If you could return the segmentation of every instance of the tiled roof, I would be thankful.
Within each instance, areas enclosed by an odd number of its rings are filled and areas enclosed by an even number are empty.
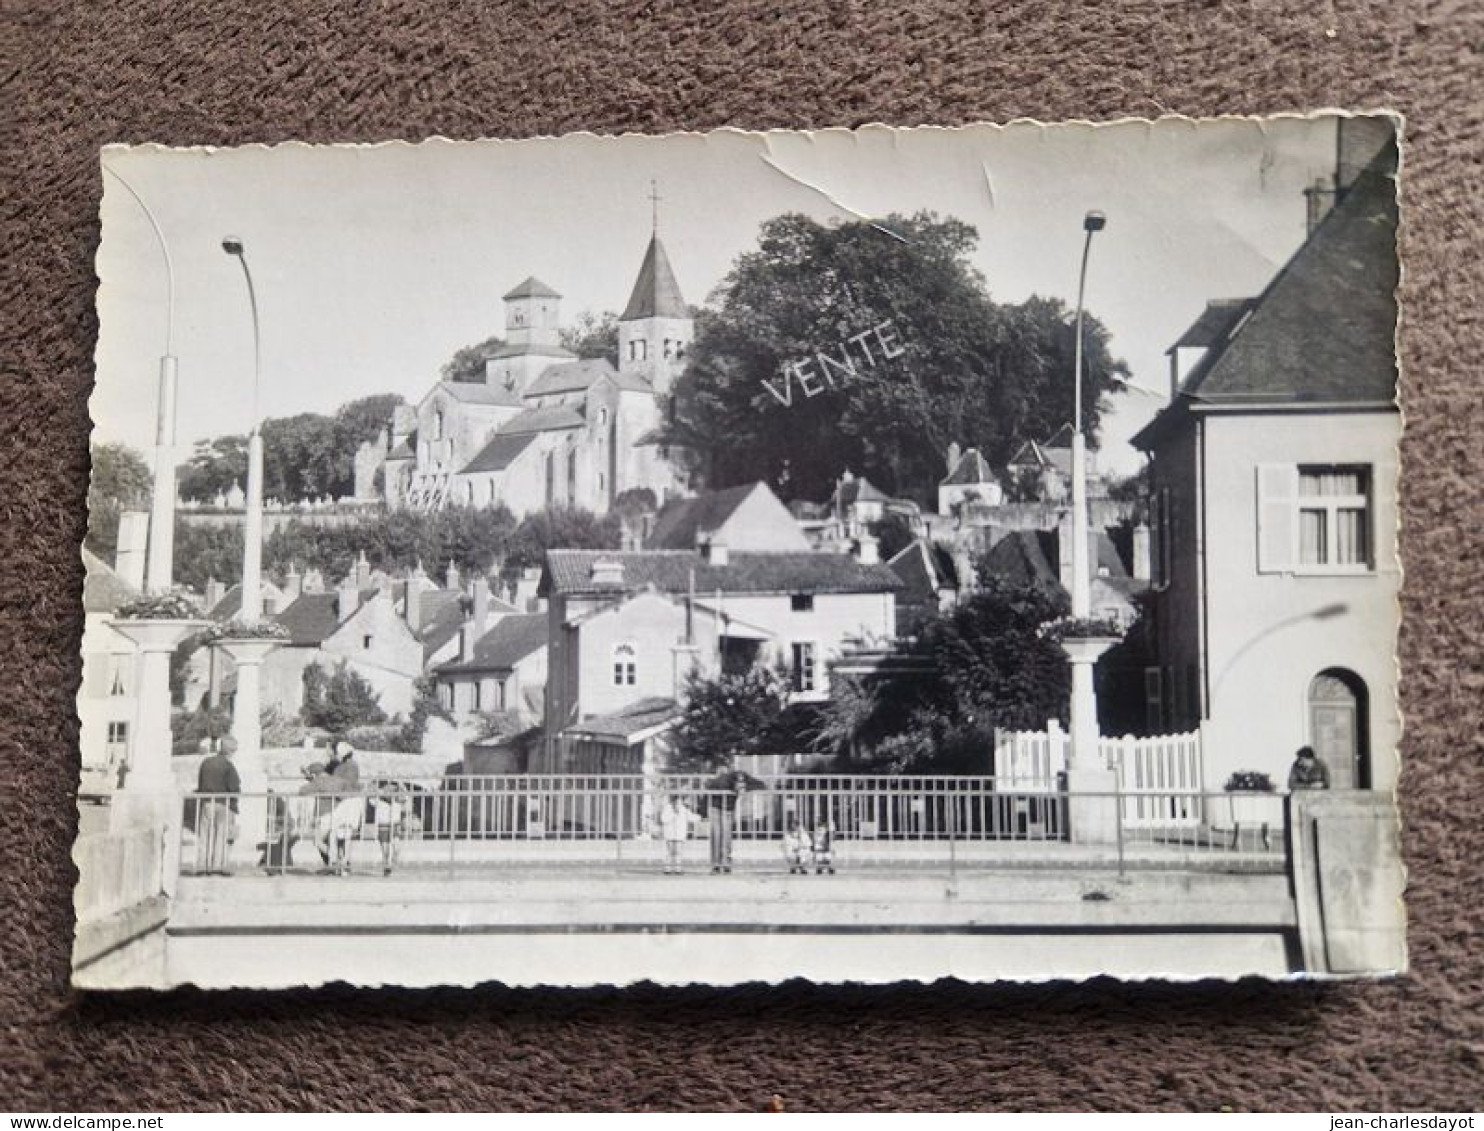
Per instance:
[[[424,591],[420,598],[419,620],[420,628],[417,634],[422,644],[425,659],[433,655],[457,635],[465,617],[461,593],[457,590],[434,589]]]
[[[1170,349],[1191,348],[1208,348],[1225,339],[1238,321],[1256,305],[1256,300],[1251,298],[1221,299],[1208,301],[1206,308],[1197,319],[1174,344]]]
[[[903,582],[904,588],[897,600],[918,603],[936,603],[939,589],[943,587],[957,587],[953,572],[944,570],[945,563],[939,560],[938,551],[924,539],[917,539],[902,550],[887,563]]]
[[[941,481],[942,485],[962,485],[996,482],[995,478],[987,462],[976,447],[966,450],[952,471]]]
[[[471,659],[467,661],[454,661],[443,664],[437,670],[444,673],[467,672],[506,671],[513,669],[519,662],[548,645],[548,617],[546,613],[505,615],[475,643]]]
[[[535,439],[536,433],[532,431],[513,435],[498,432],[482,450],[462,469],[460,473],[472,473],[504,471]]]
[[[566,405],[553,405],[528,409],[500,427],[497,434],[507,436],[537,433],[547,431],[557,431],[583,427],[586,422],[578,410]]]
[[[1013,531],[994,545],[984,557],[984,567],[988,573],[1012,584],[1033,585],[1059,590],[1061,586],[1058,572],[1043,550],[1037,531]]]
[[[788,552],[732,551],[726,566],[709,565],[697,551],[669,551],[550,550],[539,592],[600,594],[636,591],[651,587],[662,592],[687,593],[693,578],[696,594],[727,593],[839,593],[896,592],[903,583],[886,564],[865,565],[847,555],[805,551]],[[623,567],[622,582],[593,581],[593,567],[598,562],[617,563]]]
[[[520,407],[522,402],[516,392],[500,386],[493,386],[480,382],[457,382],[443,381],[436,386],[462,403],[507,407]]]
[[[417,458],[408,441],[404,439],[393,448],[385,458],[387,462],[411,460]]]
[[[727,521],[742,503],[760,484],[750,483],[690,498],[674,499],[666,503],[656,517],[655,524],[646,542],[650,549],[689,550],[696,548],[698,533],[716,531]]]
[[[640,376],[632,373],[620,373],[605,357],[565,362],[549,366],[523,392],[526,397],[584,391],[605,376],[622,389],[640,392],[653,392],[652,386]]]
[[[509,300],[523,298],[561,298],[560,294],[548,285],[531,275],[504,295],[504,299]]]
[[[601,738],[626,739],[633,735],[671,721],[679,716],[680,708],[673,699],[649,697],[638,700],[613,713],[591,717],[568,728],[565,733],[574,736]]]
[[[1164,412],[1135,437],[1135,444],[1149,443],[1167,419],[1205,404],[1252,405],[1323,403],[1391,403],[1395,395],[1396,290],[1399,270],[1396,252],[1397,205],[1394,179],[1396,148],[1389,144],[1360,176],[1258,298],[1245,318],[1234,321],[1184,379],[1178,404]]]
[[[291,644],[299,646],[316,646],[332,635],[341,622],[337,614],[337,593],[302,594],[273,619],[289,631]]]
[[[83,591],[84,612],[111,613],[124,604],[140,596],[139,590],[124,580],[111,566],[85,547],[81,550],[86,572]]]
[[[223,622],[235,617],[241,610],[242,604],[242,591],[240,583],[232,586],[225,591],[220,600],[207,611],[207,616],[213,620]]]
[[[682,319],[690,317],[664,248],[656,234],[651,239],[628,303],[620,317],[620,322],[659,316]]]

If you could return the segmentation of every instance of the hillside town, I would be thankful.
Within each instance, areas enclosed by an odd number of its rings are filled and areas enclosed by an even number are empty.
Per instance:
[[[352,839],[378,837],[370,803],[415,816],[422,844],[511,842],[665,840],[683,802],[710,831],[710,873],[732,872],[732,835],[783,844],[798,872],[897,841],[1058,842],[1089,855],[1176,852],[1180,861],[1228,853],[1223,869],[1286,872],[1310,845],[1273,838],[1311,774],[1356,814],[1388,815],[1400,732],[1392,654],[1396,592],[1395,144],[1388,119],[1342,124],[1333,175],[1292,204],[1308,234],[1263,290],[1250,296],[1191,295],[1189,329],[1168,345],[1168,400],[1134,436],[1139,472],[1103,471],[1089,413],[1120,392],[1116,379],[1084,398],[1082,295],[1076,309],[1077,415],[1050,408],[1026,431],[956,433],[911,465],[844,452],[829,466],[807,451],[759,475],[703,442],[706,397],[745,396],[779,414],[812,411],[804,380],[843,395],[876,372],[827,340],[814,347],[818,377],[789,360],[781,382],[744,391],[711,365],[719,318],[687,303],[656,218],[619,312],[585,340],[553,285],[530,274],[505,292],[491,347],[460,373],[445,372],[353,446],[341,495],[264,500],[260,432],[241,449],[246,478],[191,498],[153,468],[155,496],[120,503],[109,557],[86,547],[80,798],[118,829],[153,812],[144,796],[195,797],[183,844],[206,845],[204,766],[230,751],[249,834],[218,859],[181,847],[180,874],[197,873],[319,870],[306,842],[295,856],[291,801],[353,752],[365,796]],[[1389,935],[1316,950],[1304,934],[1301,968],[1342,972],[1393,962]],[[877,323],[873,366],[913,361],[913,327]],[[1377,905],[1361,899],[1328,912],[1361,917]],[[324,834],[319,852],[333,871],[338,834]],[[1088,213],[1084,257],[1105,219]],[[437,522],[466,533],[428,540]]]

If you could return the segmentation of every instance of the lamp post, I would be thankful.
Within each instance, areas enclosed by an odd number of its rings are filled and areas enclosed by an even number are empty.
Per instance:
[[[220,645],[233,659],[236,673],[232,733],[238,744],[237,767],[245,795],[240,807],[241,827],[249,833],[238,838],[233,856],[246,863],[257,853],[257,829],[267,832],[267,800],[261,795],[267,784],[262,755],[261,708],[261,666],[277,645],[274,640],[245,634],[243,638],[221,640]],[[263,452],[259,400],[261,361],[259,318],[254,285],[241,239],[230,236],[222,239],[223,250],[240,263],[249,299],[253,336],[253,373],[251,423],[248,446],[248,469],[243,534],[244,542],[239,621],[248,628],[258,625],[262,611],[261,559],[263,528]]]
[[[160,359],[157,408],[157,423],[152,476],[152,500],[148,531],[146,571],[146,589],[152,593],[169,593],[173,582],[173,540],[175,516],[177,359],[173,354],[173,316],[174,272],[168,245],[157,219],[138,192],[115,170],[104,164],[102,170],[117,181],[139,206],[149,223],[164,262],[166,273],[166,315],[164,349]]]
[[[1085,441],[1083,433],[1083,366],[1084,344],[1083,328],[1085,284],[1093,235],[1107,226],[1105,214],[1089,210],[1083,221],[1085,236],[1081,260],[1075,321],[1074,368],[1074,418],[1072,444],[1072,520],[1073,524],[1071,609],[1073,617],[1084,618],[1090,614],[1090,572],[1089,568]]]
[[[1112,843],[1117,839],[1119,826],[1117,773],[1101,757],[1094,672],[1097,659],[1117,641],[1112,637],[1075,635],[1061,641],[1072,668],[1067,779],[1071,839],[1085,843]],[[1106,218],[1101,212],[1089,211],[1082,222],[1085,235],[1080,267],[1075,325],[1074,368],[1074,424],[1072,440],[1072,548],[1071,611],[1077,621],[1090,617],[1089,525],[1087,502],[1085,442],[1083,432],[1083,308],[1087,270],[1092,237],[1106,226]]]

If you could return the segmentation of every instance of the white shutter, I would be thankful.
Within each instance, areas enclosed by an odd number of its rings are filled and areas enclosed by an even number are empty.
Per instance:
[[[1293,568],[1298,555],[1298,470],[1295,464],[1258,464],[1256,469],[1257,509],[1257,568],[1260,573],[1286,572]]]

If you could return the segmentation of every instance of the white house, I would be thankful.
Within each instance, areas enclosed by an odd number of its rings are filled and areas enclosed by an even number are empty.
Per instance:
[[[1232,770],[1262,770],[1281,785],[1298,746],[1314,745],[1339,787],[1390,789],[1396,782],[1399,728],[1395,660],[1400,572],[1396,556],[1398,409],[1396,403],[1396,148],[1387,119],[1357,119],[1341,125],[1336,203],[1258,298],[1212,306],[1175,347],[1174,373],[1191,358],[1181,350],[1201,351],[1179,383],[1174,401],[1134,438],[1152,460],[1153,626],[1158,665],[1147,673],[1149,713],[1166,730],[1204,729],[1207,787],[1219,789]]]

